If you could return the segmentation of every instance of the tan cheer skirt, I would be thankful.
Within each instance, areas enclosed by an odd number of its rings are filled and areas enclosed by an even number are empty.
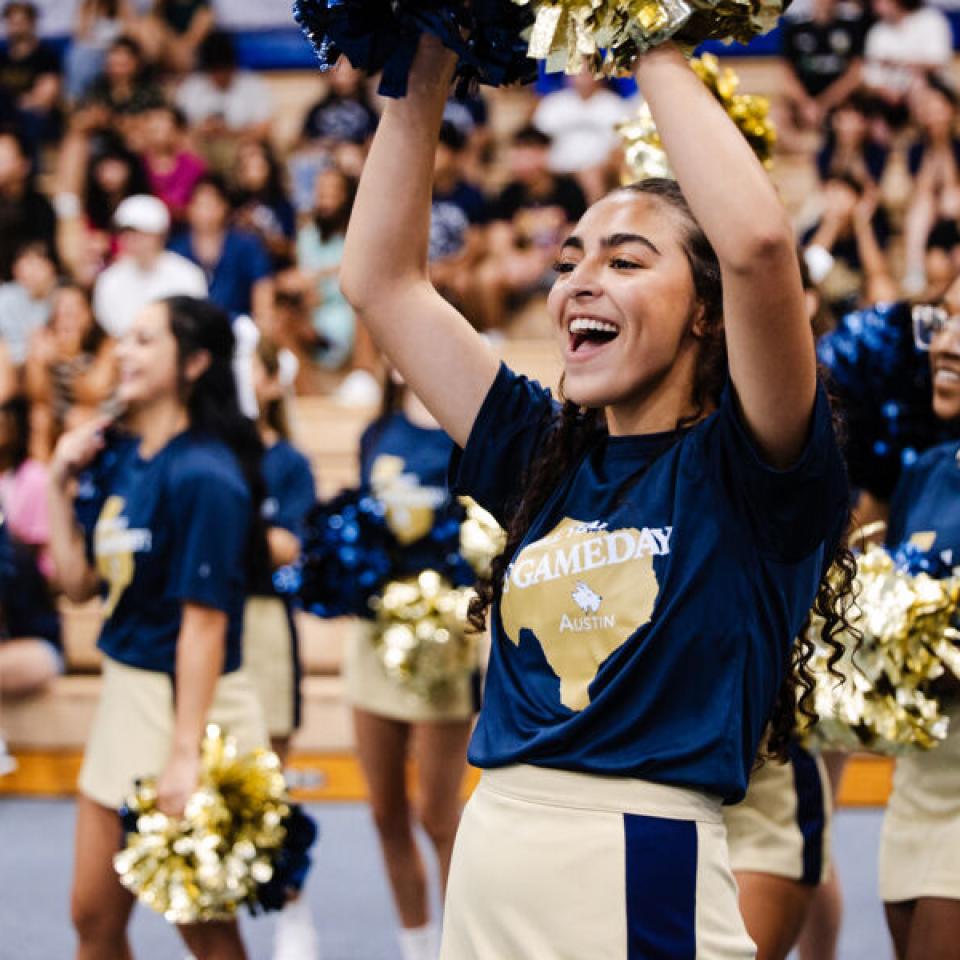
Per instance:
[[[388,675],[376,653],[374,642],[374,626],[357,620],[351,627],[347,640],[342,673],[346,698],[351,705],[377,715],[409,723],[450,721],[470,719],[478,709],[478,675],[476,671],[464,672],[451,685],[449,696],[441,700],[428,700],[408,689]]]
[[[108,808],[119,808],[138,778],[160,775],[167,761],[174,732],[174,701],[173,678],[168,674],[134,668],[104,657],[101,694],[79,777],[79,789],[84,795]],[[218,724],[236,739],[241,754],[267,745],[268,741],[259,700],[252,684],[242,670],[221,676],[217,684],[214,701],[208,719]]]
[[[750,960],[757,955],[739,912],[736,887],[729,865],[720,800],[693,791],[628,778],[606,777],[520,765],[485,771],[465,809],[456,838],[447,891],[441,960],[626,960],[651,957],[695,957],[699,960]]]
[[[296,639],[288,611],[282,599],[268,596],[252,596],[247,599],[244,612],[243,647],[243,669],[253,683],[259,697],[270,737],[287,737],[296,729],[298,718],[299,671],[297,665]]]
[[[879,858],[880,896],[886,902],[903,902],[925,897],[960,899],[960,704],[955,703],[949,711],[951,719],[947,740],[929,752],[920,752],[897,759],[893,789],[883,823]]]
[[[830,785],[822,759],[797,745],[791,745],[789,759],[785,764],[770,759],[752,774],[745,799],[737,805],[724,807],[731,865],[734,872],[750,872],[768,874],[812,885],[820,884],[827,877],[829,862],[829,840],[832,810]]]

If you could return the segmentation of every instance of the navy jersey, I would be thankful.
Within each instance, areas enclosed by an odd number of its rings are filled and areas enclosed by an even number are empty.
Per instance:
[[[263,517],[267,526],[280,527],[298,535],[304,516],[317,500],[313,473],[309,459],[285,440],[280,440],[265,451],[262,464],[266,493],[263,505]]]
[[[114,438],[90,471],[81,476],[77,497],[77,515],[87,537],[89,555],[102,579],[105,617],[98,645],[106,655],[130,666],[173,674],[183,603],[194,603],[228,613],[225,673],[240,667],[242,614],[246,590],[248,541],[252,515],[251,495],[233,453],[220,442],[188,431],[178,435],[150,459],[141,458],[137,438]]]
[[[395,413],[372,423],[362,435],[360,447],[361,484],[371,489],[386,507],[387,523],[399,542],[406,548],[403,553],[403,571],[412,574],[437,565],[436,546],[429,537],[437,515],[449,502],[446,474],[454,443],[441,429],[418,427],[401,413]]]
[[[601,437],[558,487],[531,526],[506,575],[502,599],[492,615],[493,646],[480,720],[470,747],[470,761],[481,768],[520,763],[639,778],[692,788],[735,801],[743,796],[759,742],[787,668],[791,645],[807,614],[844,523],[848,487],[825,396],[819,391],[810,437],[799,462],[782,472],[763,464],[744,428],[728,389],[718,411],[671,442],[671,434]],[[502,367],[473,427],[465,450],[454,455],[451,466],[453,492],[471,495],[503,524],[508,505],[519,497],[525,471],[537,455],[557,410],[548,392]]]
[[[960,564],[960,458],[960,441],[951,441],[928,450],[902,474],[891,505],[886,542],[893,548],[908,542],[924,552],[933,551],[949,568]]]

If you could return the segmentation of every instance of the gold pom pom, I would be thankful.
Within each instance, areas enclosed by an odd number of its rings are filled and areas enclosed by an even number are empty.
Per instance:
[[[769,100],[764,96],[737,94],[739,79],[731,68],[720,68],[718,58],[706,52],[702,57],[691,61],[691,67],[719,101],[765,167],[770,169],[776,137],[775,129],[769,115]],[[648,106],[643,103],[635,117],[620,124],[617,128],[623,140],[625,161],[624,182],[629,183],[653,177],[672,177],[672,172]]]
[[[784,9],[783,0],[514,0],[518,5],[535,7],[535,19],[529,35],[529,57],[544,61],[549,72],[564,70],[568,73],[578,73],[586,67],[598,75],[615,76],[631,72],[639,55],[671,38],[692,49],[706,39],[745,42],[773,28]]]
[[[457,680],[470,672],[475,666],[475,636],[468,630],[467,614],[472,591],[466,588],[454,588],[435,571],[426,570],[417,577],[390,582],[374,605],[377,612],[375,646],[381,662],[388,675],[418,695],[433,703],[440,703],[451,694]]]
[[[504,549],[506,534],[491,514],[469,497],[463,497],[459,500],[466,510],[466,516],[460,527],[460,553],[480,578],[489,575],[491,563]]]
[[[263,749],[238,757],[235,741],[214,725],[208,725],[202,747],[200,782],[179,819],[168,817],[157,809],[156,780],[152,777],[139,782],[126,804],[130,816],[136,818],[136,830],[128,834],[125,849],[114,856],[114,866],[123,884],[143,903],[163,915],[170,923],[181,924],[233,918],[239,905],[255,902],[258,884],[267,882],[273,874],[273,859],[282,846],[287,832],[283,822],[290,812],[288,795],[277,755]]]
[[[949,720],[941,711],[938,684],[948,673],[960,681],[960,632],[952,626],[960,598],[960,578],[935,579],[924,573],[912,575],[897,568],[887,551],[872,546],[859,558],[855,589],[856,601],[848,616],[852,629],[863,635],[859,650],[854,632],[837,637],[847,648],[835,669],[842,676],[841,682],[828,667],[830,652],[819,639],[824,620],[811,614],[810,635],[817,649],[812,665],[815,675],[815,708],[820,720],[805,732],[809,739],[826,748],[863,749],[894,755],[915,749],[932,749],[946,737]]]

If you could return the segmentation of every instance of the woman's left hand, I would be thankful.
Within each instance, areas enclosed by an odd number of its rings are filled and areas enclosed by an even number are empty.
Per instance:
[[[198,782],[200,761],[198,751],[188,752],[173,752],[157,782],[157,806],[160,812],[172,817],[182,817],[188,799],[196,789]]]

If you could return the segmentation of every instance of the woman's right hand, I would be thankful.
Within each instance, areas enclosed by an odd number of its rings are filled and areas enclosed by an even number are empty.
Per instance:
[[[63,487],[91,462],[104,446],[104,431],[111,421],[110,417],[98,417],[63,434],[56,445],[50,465],[50,476],[55,483]]]

